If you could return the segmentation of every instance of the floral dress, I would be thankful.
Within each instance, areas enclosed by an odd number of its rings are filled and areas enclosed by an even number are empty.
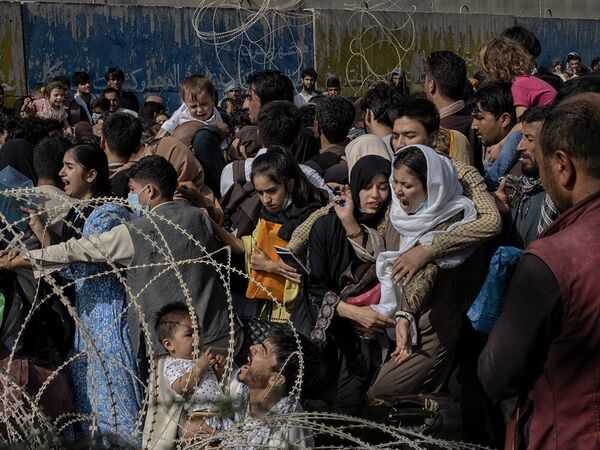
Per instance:
[[[89,420],[80,421],[82,430],[76,430],[76,440],[96,438],[101,438],[104,445],[118,445],[141,446],[138,420],[142,399],[141,383],[136,374],[137,369],[130,340],[127,320],[125,288],[114,273],[90,277],[112,269],[108,263],[92,263],[76,262],[61,271],[63,277],[75,280],[76,298],[75,308],[81,322],[77,327],[70,357],[77,356],[68,366],[72,380],[77,414],[88,416]],[[129,214],[123,207],[112,205],[102,205],[94,210],[86,220],[82,233],[84,237],[107,231],[129,219]]]

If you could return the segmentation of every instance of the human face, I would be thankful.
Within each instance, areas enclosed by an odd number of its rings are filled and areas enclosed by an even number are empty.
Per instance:
[[[151,205],[152,199],[152,193],[149,185],[140,183],[134,179],[130,179],[128,183],[129,193],[137,194],[140,205],[147,206],[150,210],[153,205]]]
[[[398,168],[393,170],[393,190],[400,203],[400,207],[408,214],[413,214],[421,204],[427,197],[427,193],[426,188],[410,169],[403,165]]]
[[[250,85],[247,90],[244,100],[243,105],[243,109],[247,110],[250,120],[252,124],[257,124],[258,117],[262,104],[260,99],[253,89],[253,85]]]
[[[581,69],[581,61],[578,59],[572,59],[567,61],[572,74],[576,74],[578,75]]]
[[[241,93],[239,90],[235,89],[227,92],[226,97],[228,98],[235,99],[240,97]]]
[[[478,107],[474,109],[472,116],[473,119],[471,127],[475,132],[477,136],[484,145],[489,146],[494,145],[500,142],[505,134],[502,125],[501,118],[497,118],[494,114],[484,111]]]
[[[184,100],[188,112],[194,119],[206,121],[212,117],[214,110],[214,98],[206,90],[202,90],[194,97],[186,93]]]
[[[329,96],[339,96],[341,92],[341,88],[336,86],[332,87],[328,87],[327,89],[327,92]]]
[[[123,80],[119,78],[112,76],[108,79],[108,86],[118,90],[120,91],[122,89],[123,85]]]
[[[538,162],[539,170],[540,180],[547,194],[554,203],[559,211],[564,211],[570,207],[572,203],[569,199],[563,192],[557,180],[560,175],[553,173],[553,165],[556,164],[555,156],[548,157],[544,157],[539,140],[537,140],[535,147],[535,157]]]
[[[275,346],[268,338],[262,343],[250,346],[250,354],[247,363],[240,368],[238,379],[250,388],[259,389],[266,389],[269,385],[270,379],[275,373],[275,369],[277,366],[277,358]]]
[[[156,123],[161,125],[168,120],[168,118],[167,116],[163,114],[159,114],[158,116],[157,114],[156,120],[155,118]]]
[[[96,170],[87,171],[76,159],[73,151],[68,150],[63,158],[63,166],[59,174],[60,177],[64,185],[64,191],[69,197],[81,200],[91,198],[93,193],[93,183],[96,178]]]
[[[119,96],[116,92],[110,92],[105,94],[105,98],[110,102],[109,110],[110,114],[115,112],[119,109],[120,105],[120,101]]]
[[[77,90],[79,93],[86,94],[90,94],[91,92],[91,85],[89,81],[88,82],[81,84],[77,85]]]
[[[562,64],[558,64],[554,66],[553,71],[553,72],[558,74],[562,73]]]
[[[315,78],[307,75],[303,77],[302,82],[304,91],[308,92],[312,92],[314,89],[316,82]]]
[[[389,197],[389,182],[383,174],[377,174],[371,181],[371,183],[359,191],[360,208],[363,213],[368,214],[373,214],[377,212],[381,206]]]
[[[259,196],[259,198],[264,207],[270,212],[275,213],[279,212],[283,207],[287,194],[286,186],[280,183],[276,183],[266,176],[262,175],[255,175],[252,180],[254,186]]]
[[[405,116],[395,119],[392,134],[392,146],[396,151],[408,145],[429,145],[430,141],[430,138],[423,124],[417,120]]]
[[[392,77],[392,83],[395,87],[396,86],[400,83],[400,76],[398,74],[394,74]]]
[[[184,359],[192,359],[193,349],[193,339],[194,335],[193,328],[190,318],[186,317],[179,320],[179,321],[170,339],[163,340],[163,344],[172,357]],[[203,344],[202,336],[200,334],[199,339],[198,348],[201,348]]]
[[[520,154],[520,159],[522,167],[522,171],[524,175],[536,178],[539,178],[539,167],[535,157],[535,149],[537,138],[542,126],[543,122],[536,122],[530,123],[522,122],[522,137],[517,147],[517,150]]]
[[[58,108],[63,106],[65,99],[65,94],[64,90],[59,88],[54,88],[56,89],[52,89],[48,98],[48,102],[55,108]]]

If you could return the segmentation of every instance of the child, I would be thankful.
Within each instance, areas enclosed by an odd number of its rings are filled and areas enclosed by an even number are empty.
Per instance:
[[[213,124],[216,122],[222,122],[222,118],[215,106],[215,101],[217,97],[217,91],[210,79],[202,75],[193,75],[186,78],[180,86],[180,96],[183,103],[178,110],[174,112],[170,119],[166,120],[162,125],[158,138],[167,133],[172,134],[176,127],[183,123],[194,120],[200,121],[207,125]]]
[[[169,354],[164,364],[163,377],[174,391],[185,398],[184,413],[188,416],[182,435],[185,437],[206,426],[218,431],[228,427],[232,424],[231,419],[219,415],[216,402],[220,401],[223,395],[218,382],[223,372],[224,358],[220,355],[214,355],[209,347],[195,362],[192,358],[193,346],[193,328],[188,307],[182,303],[172,303],[163,307],[157,316],[156,329],[159,339]],[[202,347],[203,343],[201,334],[199,337],[198,348]]]
[[[65,107],[65,101],[67,93],[67,89],[61,82],[55,81],[48,84],[45,88],[44,97],[34,100],[26,98],[23,104],[22,110],[22,116],[35,116],[46,119],[55,119],[63,123],[65,131],[71,130],[67,120],[68,113]]]

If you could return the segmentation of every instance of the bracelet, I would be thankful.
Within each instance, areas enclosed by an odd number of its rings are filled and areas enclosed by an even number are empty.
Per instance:
[[[362,227],[356,232],[351,234],[347,234],[347,237],[351,239],[353,239],[361,235],[363,230],[362,231]]]
[[[394,316],[396,320],[396,321],[401,318],[402,318],[406,319],[409,323],[413,321],[414,321],[414,317],[410,313],[403,311],[397,311]]]

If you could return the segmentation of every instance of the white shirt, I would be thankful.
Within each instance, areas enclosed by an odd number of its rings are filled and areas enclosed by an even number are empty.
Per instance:
[[[173,114],[169,119],[162,124],[161,128],[172,134],[175,129],[180,125],[186,122],[193,121],[199,121],[205,124],[205,125],[209,125],[214,122],[218,122],[222,121],[222,117],[217,109],[213,107],[213,113],[211,117],[205,121],[192,117],[189,112],[185,104],[182,104]]]
[[[311,98],[315,97],[317,94],[314,90],[312,94],[306,95],[301,92],[295,95],[294,100],[294,104],[299,108],[309,102]]]
[[[331,202],[334,197],[334,195],[330,188],[326,185],[322,177],[313,169],[300,163],[299,165],[311,184],[320,189],[324,190],[327,194]],[[220,189],[222,197],[235,183],[233,176],[233,163],[229,163],[225,167],[222,172],[220,180]],[[244,168],[246,180],[250,180],[252,165],[255,157],[252,157],[245,160]],[[263,148],[257,152],[256,156],[266,153],[267,149]]]

